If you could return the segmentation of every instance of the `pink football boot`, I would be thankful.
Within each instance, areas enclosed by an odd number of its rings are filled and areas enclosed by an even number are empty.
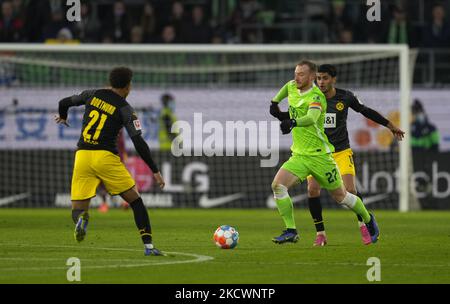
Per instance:
[[[325,246],[327,244],[327,240],[326,236],[322,234],[318,234],[316,237],[315,241],[314,242],[313,246]],[[370,235],[369,238],[370,240]]]
[[[364,245],[368,245],[372,243],[370,234],[365,224],[360,227],[361,237],[362,235],[362,240],[364,244]]]

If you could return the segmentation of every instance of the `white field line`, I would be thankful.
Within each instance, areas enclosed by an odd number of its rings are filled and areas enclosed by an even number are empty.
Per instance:
[[[87,266],[82,265],[82,269],[94,269],[117,268],[126,268],[141,267],[163,265],[168,265],[192,263],[206,262],[215,259],[212,257],[190,253],[162,251],[170,255],[194,257],[193,259],[176,261],[170,261],[164,260],[169,257],[162,257],[152,256],[147,258],[149,259],[143,263],[142,258],[139,263],[122,264],[125,262],[136,262],[136,260],[126,259],[87,259],[85,260],[120,262],[120,264]],[[5,246],[30,247],[59,248],[74,248],[82,250],[87,249],[113,251],[123,251],[142,252],[143,250],[124,248],[87,247],[83,246],[49,245],[18,244],[17,244],[0,244],[0,245]],[[36,270],[37,271],[53,269],[58,270],[65,269],[69,266],[63,266],[59,267],[24,267],[0,268],[0,271],[32,270]],[[0,257],[0,260],[4,260],[41,261],[55,261],[59,260],[64,262],[64,258],[10,258]],[[80,259],[82,264],[84,259]]]
[[[202,262],[215,260],[213,257],[188,253],[174,252],[169,252],[163,251],[166,253],[176,255],[192,256],[196,259],[191,260],[159,262],[151,263],[148,262],[136,264],[123,265],[91,266],[81,266],[84,268],[116,268],[125,267],[123,268],[150,266],[155,265],[165,265]],[[42,245],[20,244],[7,244],[3,243],[4,246],[42,247],[65,248],[90,249],[96,250],[119,251],[125,251],[140,252],[141,250],[126,248],[114,248],[92,247],[86,247],[58,245]],[[362,266],[367,267],[366,263],[340,262],[324,262],[291,262],[290,265],[304,265],[308,266],[321,265],[352,266]],[[406,263],[382,263],[382,266],[405,267],[443,268],[450,268],[450,264],[428,264]],[[236,264],[252,264],[256,265],[260,264],[269,265],[285,265],[285,263],[263,261],[265,262],[249,261],[245,262],[228,260],[227,263]],[[39,261],[64,260],[64,258],[5,258],[0,257],[0,260],[22,260]],[[81,262],[84,260],[103,261],[130,261],[134,262],[137,260],[131,259],[82,259]],[[32,267],[32,269],[40,270],[47,269],[67,269],[67,265],[66,267]],[[0,268],[0,270],[18,270],[17,266],[16,268]],[[149,257],[153,259],[165,258],[163,257]],[[29,268],[19,268],[28,270]]]

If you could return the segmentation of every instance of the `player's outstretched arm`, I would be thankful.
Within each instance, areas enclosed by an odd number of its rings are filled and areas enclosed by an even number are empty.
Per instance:
[[[148,145],[142,137],[142,133],[141,126],[140,122],[133,108],[129,105],[121,108],[120,111],[124,126],[133,143],[136,150],[140,156],[149,167],[152,171],[155,179],[159,185],[160,188],[163,189],[165,185],[164,180],[160,173],[159,169],[153,160]]]
[[[147,144],[140,134],[139,134],[132,137],[131,138],[136,150],[140,156],[149,167],[152,171],[156,181],[161,189],[163,189],[165,185],[165,181],[160,173],[159,169],[153,160],[150,150]]]
[[[400,129],[382,115],[375,110],[369,107],[365,106],[363,106],[360,112],[362,114],[367,118],[368,118],[375,122],[388,128],[392,133],[397,140],[402,140],[404,136],[405,132]]]
[[[361,113],[362,115],[371,120],[390,129],[394,136],[398,140],[402,140],[404,136],[405,132],[398,128],[391,122],[378,112],[372,108],[365,106],[352,92],[348,92],[350,93],[350,107],[357,112]]]
[[[68,121],[67,123],[68,112],[69,108],[75,106],[79,106],[83,104],[92,97],[95,91],[96,90],[86,90],[81,93],[81,94],[68,97],[64,98],[59,101],[58,111],[58,115],[55,115],[54,119],[57,124],[63,124],[67,126],[69,126]]]
[[[67,121],[68,111],[70,107],[75,106],[77,105],[73,102],[72,97],[66,97],[59,101],[58,114],[60,115],[55,115],[54,119],[57,124],[63,124],[67,126],[69,126],[68,122]]]

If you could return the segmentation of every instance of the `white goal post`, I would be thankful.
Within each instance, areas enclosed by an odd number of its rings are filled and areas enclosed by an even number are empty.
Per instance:
[[[69,87],[78,88],[87,86],[81,77],[95,78],[98,72],[104,72],[115,65],[128,65],[142,74],[142,80],[139,85],[140,88],[150,87],[154,88],[181,87],[185,89],[192,85],[196,88],[233,87],[266,87],[270,84],[272,90],[282,86],[285,75],[293,71],[296,60],[313,56],[312,60],[322,63],[331,63],[342,66],[345,74],[344,83],[353,84],[361,82],[366,87],[370,87],[371,80],[380,91],[392,87],[399,94],[392,99],[398,99],[401,129],[407,134],[399,144],[398,167],[398,211],[405,212],[410,210],[409,200],[410,194],[410,103],[412,76],[415,60],[415,56],[406,45],[364,45],[360,44],[348,45],[295,45],[289,44],[271,45],[144,45],[110,44],[53,45],[31,44],[0,44],[0,78],[8,79],[13,74],[11,82],[4,80],[0,82],[0,91],[4,87],[10,96],[14,95],[12,91],[40,87],[46,88],[59,87]],[[40,73],[29,66],[50,69],[64,69],[64,75],[70,70],[83,70],[80,75],[68,76],[64,82],[58,83],[60,76],[50,77],[46,80],[38,79]],[[196,59],[206,55],[223,56],[220,60],[206,66],[198,63]],[[188,60],[181,64],[171,58],[176,54],[192,54],[195,60]],[[148,77],[151,72],[164,74],[163,80],[154,81]],[[159,62],[138,62],[146,56],[150,57],[156,54]],[[104,54],[109,60],[99,59],[98,54]],[[71,55],[67,60],[61,54]],[[384,75],[388,75],[386,80],[380,80]],[[356,85],[349,88],[358,91]],[[364,63],[358,67],[351,64]],[[278,58],[283,54],[287,56],[283,59]],[[372,75],[366,77],[364,73]]]

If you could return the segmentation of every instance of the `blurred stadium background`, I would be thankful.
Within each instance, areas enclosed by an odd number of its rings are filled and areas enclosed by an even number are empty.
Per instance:
[[[203,122],[218,121],[225,127],[226,121],[267,122],[274,121],[268,112],[269,101],[283,84],[292,78],[295,64],[303,57],[322,63],[334,63],[338,68],[338,87],[351,89],[368,105],[376,109],[396,123],[410,124],[409,141],[411,148],[401,150],[387,130],[350,111],[348,124],[357,169],[358,187],[370,208],[413,210],[450,208],[450,110],[448,106],[450,90],[450,1],[381,1],[381,22],[369,22],[366,17],[368,6],[361,0],[303,0],[258,1],[254,0],[118,1],[99,0],[81,2],[81,22],[69,22],[65,16],[69,7],[62,1],[44,0],[40,1],[2,0],[1,4],[0,33],[0,207],[68,207],[73,156],[80,130],[82,109],[72,109],[69,118],[71,129],[57,126],[52,119],[60,99],[88,88],[105,86],[108,70],[117,65],[128,65],[135,71],[134,90],[128,100],[139,112],[147,140],[167,182],[165,191],[157,190],[145,165],[136,155],[130,140],[125,141],[128,154],[126,165],[133,174],[148,207],[190,207],[273,208],[270,183],[279,166],[289,155],[290,138],[280,136],[280,164],[275,167],[260,167],[261,154],[250,155],[257,148],[249,133],[245,141],[238,141],[231,147],[234,156],[195,156],[175,157],[161,142],[162,94],[171,94],[173,101],[171,110],[178,119],[194,124],[194,113],[201,113]],[[299,207],[305,207],[306,185],[300,185],[293,192]],[[405,70],[401,68],[401,55],[405,45],[409,46]],[[407,171],[399,172],[401,157],[408,160]],[[399,194],[408,194],[407,205],[401,207]],[[411,90],[401,85],[404,77],[412,80]],[[209,135],[200,129],[192,130],[205,139]],[[230,148],[225,141],[216,148],[224,151]],[[338,208],[335,203],[326,200],[326,207]],[[112,205],[120,203],[115,198],[109,199]],[[245,156],[235,156],[244,149]],[[212,202],[216,198],[223,198],[222,202]],[[101,202],[97,196],[94,207]]]

